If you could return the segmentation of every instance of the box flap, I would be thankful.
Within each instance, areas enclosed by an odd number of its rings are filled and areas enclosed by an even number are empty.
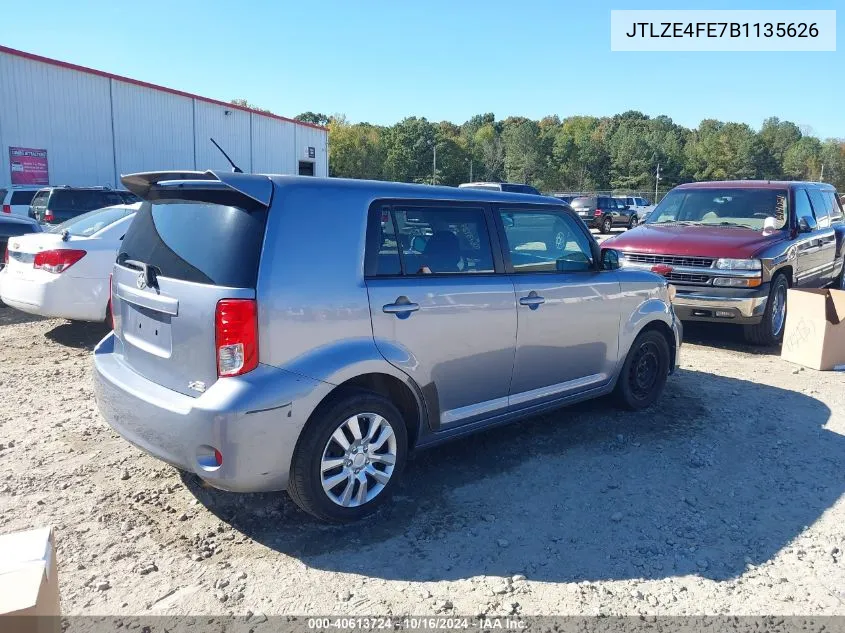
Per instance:
[[[52,546],[52,530],[49,526],[25,531],[17,532],[0,536],[0,574],[9,569],[16,569],[21,563],[45,561],[49,571]]]
[[[803,289],[789,288],[787,291],[787,302],[788,314],[793,313],[797,315],[802,315],[822,317],[826,314],[826,308],[828,296],[828,289]]]
[[[46,577],[47,564],[43,561],[20,563],[18,567],[0,573],[0,615],[7,614],[13,614],[36,607],[41,589]]]
[[[840,323],[845,321],[845,290],[832,289],[828,290],[829,302],[828,311],[829,309],[829,316],[828,320],[834,323]]]

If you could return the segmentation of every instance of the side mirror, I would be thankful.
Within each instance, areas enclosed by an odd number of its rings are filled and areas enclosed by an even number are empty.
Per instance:
[[[411,246],[412,250],[422,253],[427,245],[427,239],[420,235],[418,235],[413,238],[411,242]]]
[[[603,270],[616,270],[620,268],[620,262],[619,253],[616,249],[606,248],[601,250],[601,262]]]
[[[809,216],[803,216],[798,219],[799,231],[803,233],[814,231],[817,227],[817,222],[813,217]]]

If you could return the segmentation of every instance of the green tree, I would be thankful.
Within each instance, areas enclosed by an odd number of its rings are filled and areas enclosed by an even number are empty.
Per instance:
[[[331,176],[365,179],[382,179],[384,164],[383,129],[366,123],[349,124],[343,116],[333,117],[329,124],[329,172]]]
[[[479,164],[481,180],[492,182],[501,181],[504,175],[505,151],[501,136],[492,123],[488,123],[478,129],[473,138],[473,150]]]
[[[505,120],[502,136],[505,150],[505,171],[507,179],[511,181],[525,183],[532,183],[540,176],[543,165],[539,137],[539,127],[537,122],[526,119],[514,119]]]
[[[387,179],[400,182],[432,182],[433,158],[435,135],[435,126],[424,118],[408,117],[387,130],[384,140],[385,148],[384,174]]]
[[[686,173],[694,180],[748,179],[758,177],[761,169],[762,157],[762,147],[759,139],[755,133],[747,124],[731,123],[724,123],[714,120],[704,120],[692,135],[686,147]]]
[[[784,174],[790,179],[799,180],[818,180],[820,176],[821,166],[822,145],[816,137],[803,137],[788,148],[784,154],[783,167]]]
[[[831,183],[835,186],[840,193],[845,192],[845,141],[838,139],[828,139],[822,144],[821,157],[822,164],[824,168],[824,181]]]
[[[316,113],[308,111],[294,117],[295,120],[322,126],[328,126],[331,120],[331,117],[321,113]]]
[[[250,103],[245,99],[231,99],[230,103],[237,106],[261,112],[272,114],[271,110],[265,109]]]

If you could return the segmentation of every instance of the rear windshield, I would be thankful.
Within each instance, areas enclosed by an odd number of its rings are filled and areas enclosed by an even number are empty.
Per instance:
[[[76,236],[87,237],[96,233],[115,222],[135,212],[135,209],[123,207],[106,207],[108,208],[94,210],[75,217],[51,228],[49,232],[56,233],[60,233],[66,229],[70,235]]]
[[[719,189],[710,188],[671,190],[648,217],[647,224],[685,224],[723,226],[734,226],[759,230],[763,230],[766,218],[773,218],[775,228],[779,229],[784,227],[788,219],[787,202],[787,191],[778,189],[732,188]]]
[[[595,198],[580,197],[582,198],[576,198],[572,200],[570,204],[573,208],[582,207],[589,207],[595,205]]]
[[[38,191],[31,201],[31,207],[34,209],[44,209],[46,208],[50,193],[49,191]]]
[[[34,191],[24,191],[13,191],[10,202],[11,205],[29,205],[31,202],[36,192]]]
[[[532,194],[537,195],[539,192],[533,187],[528,185],[512,184],[502,184],[501,187],[502,191],[509,192],[517,193]]]
[[[55,212],[82,212],[123,203],[123,200],[117,192],[109,191],[85,190],[68,190],[56,189],[50,199],[49,208]]]
[[[180,200],[158,200],[152,203],[144,203],[127,231],[118,255],[118,263],[134,260],[155,268],[157,274],[163,277],[198,283],[239,288],[255,288],[267,214],[264,207],[249,210],[235,206],[205,202]]]
[[[13,237],[35,232],[39,232],[37,226],[32,224],[19,222],[0,222],[0,237]]]

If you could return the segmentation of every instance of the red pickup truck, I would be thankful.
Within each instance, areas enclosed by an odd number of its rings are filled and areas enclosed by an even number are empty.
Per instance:
[[[786,316],[786,291],[788,287],[845,287],[845,216],[835,189],[826,183],[758,181],[724,181],[683,184],[670,191],[642,225],[604,242],[601,246],[617,250],[621,267],[644,269],[663,275],[675,288],[674,308],[680,320],[742,323],[748,342],[770,346],[781,342]]]

